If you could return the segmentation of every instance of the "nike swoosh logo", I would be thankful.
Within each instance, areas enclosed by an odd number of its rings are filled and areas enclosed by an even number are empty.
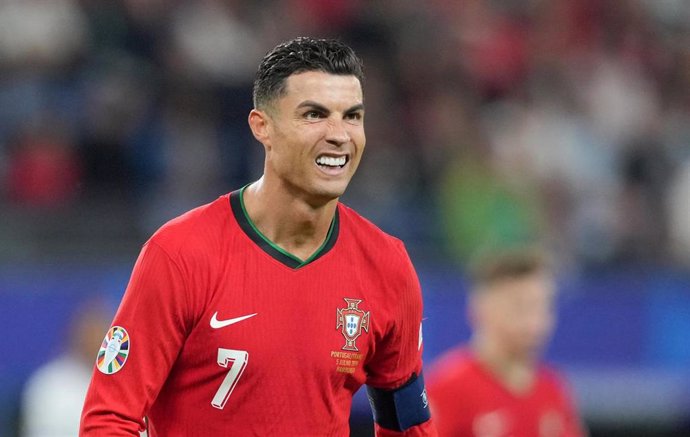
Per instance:
[[[230,319],[224,320],[218,320],[217,317],[218,312],[213,314],[213,315],[210,321],[210,326],[215,329],[223,328],[252,317],[258,314],[258,313],[251,314]]]

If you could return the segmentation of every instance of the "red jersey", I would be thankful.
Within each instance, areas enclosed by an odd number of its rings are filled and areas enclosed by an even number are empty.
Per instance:
[[[567,390],[555,372],[543,366],[538,371],[532,389],[527,393],[518,395],[511,392],[474,357],[470,351],[463,348],[456,348],[443,355],[427,374],[427,390],[435,425],[440,437],[584,437],[576,412]]]
[[[144,245],[117,314],[100,350],[82,415],[80,436],[135,436],[148,425],[149,436],[347,436],[352,395],[365,383],[378,388],[397,388],[421,370],[421,329],[422,303],[418,279],[401,241],[388,236],[347,207],[339,203],[326,242],[310,259],[302,262],[268,241],[254,226],[244,210],[241,191],[237,191],[168,222]],[[401,434],[377,428],[378,435],[431,436],[432,424],[428,421]]]

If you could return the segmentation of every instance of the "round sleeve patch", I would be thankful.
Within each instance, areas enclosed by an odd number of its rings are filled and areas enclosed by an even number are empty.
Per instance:
[[[106,334],[100,348],[97,356],[96,365],[99,371],[107,375],[113,374],[122,369],[126,362],[130,351],[130,339],[128,333],[123,327],[117,326],[112,326]]]

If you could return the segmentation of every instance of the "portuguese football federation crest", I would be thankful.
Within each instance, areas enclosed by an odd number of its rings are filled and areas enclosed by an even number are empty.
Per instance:
[[[126,330],[119,326],[113,326],[107,333],[103,341],[98,354],[96,363],[98,370],[107,375],[113,374],[117,372],[124,366],[130,351],[130,339]]]
[[[343,298],[347,303],[347,308],[337,308],[337,322],[336,329],[340,329],[345,339],[345,344],[341,349],[355,352],[359,350],[356,346],[356,340],[361,334],[362,329],[368,333],[369,329],[370,311],[365,312],[357,307],[362,299],[357,299]]]

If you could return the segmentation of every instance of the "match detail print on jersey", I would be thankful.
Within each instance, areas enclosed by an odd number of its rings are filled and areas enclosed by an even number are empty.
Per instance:
[[[359,299],[343,298],[347,304],[347,308],[337,308],[337,320],[336,329],[340,329],[345,339],[345,344],[341,350],[354,351],[358,351],[356,344],[356,340],[361,334],[362,330],[369,332],[370,312],[365,312],[357,307],[363,301]]]
[[[113,374],[122,369],[126,362],[130,351],[130,338],[128,333],[123,327],[117,326],[113,326],[106,334],[99,350],[97,357],[96,364],[99,371],[107,375]]]

